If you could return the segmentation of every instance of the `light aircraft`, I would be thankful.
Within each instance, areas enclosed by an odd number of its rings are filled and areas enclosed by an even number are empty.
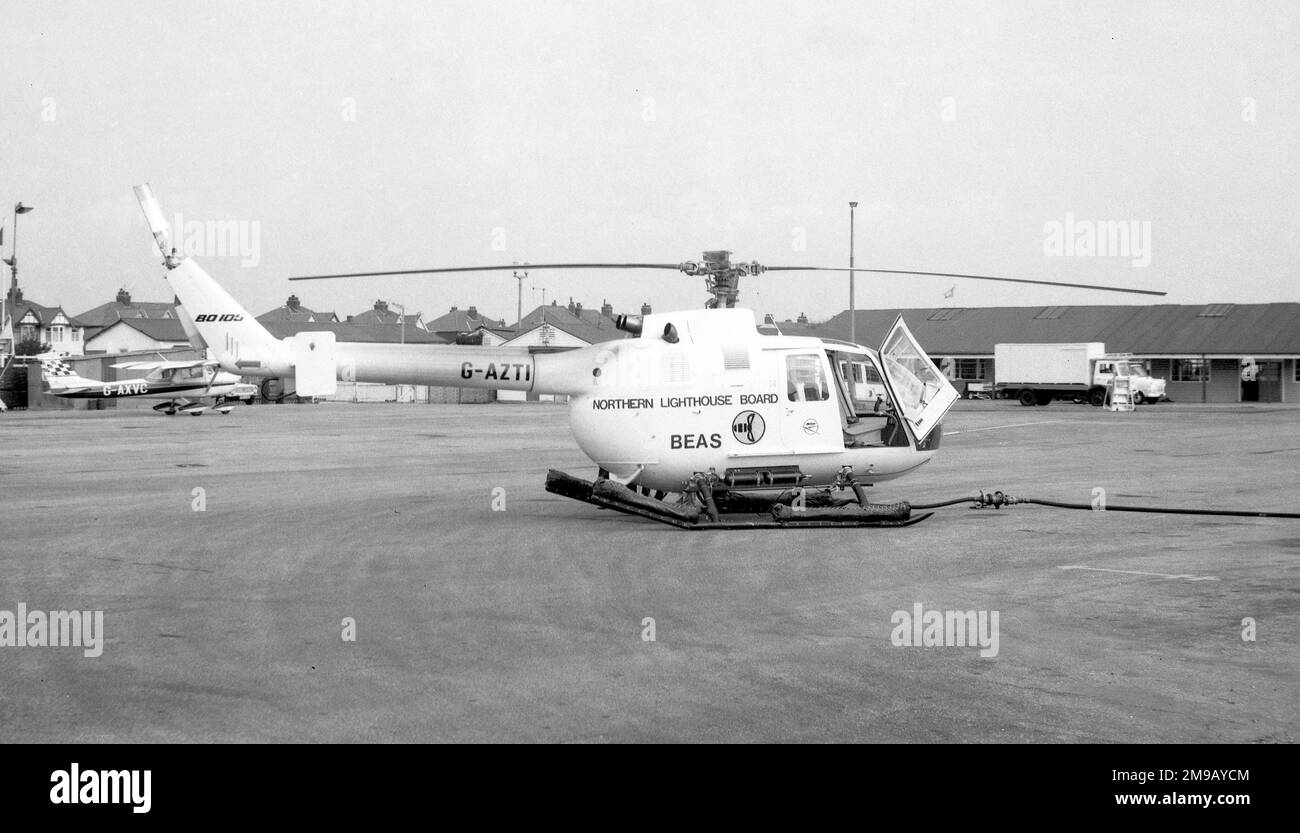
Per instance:
[[[900,317],[876,349],[830,339],[760,334],[752,312],[736,307],[740,277],[805,267],[766,267],[756,262],[732,264],[727,251],[705,251],[703,260],[672,264],[530,264],[527,268],[668,268],[703,277],[713,297],[705,309],[617,317],[617,326],[635,337],[555,353],[508,347],[336,343],[333,333],[305,331],[277,341],[193,260],[176,254],[165,217],[147,184],[135,189],[163,258],[168,282],[213,355],[228,372],[290,380],[300,396],[331,396],[339,380],[525,391],[569,396],[570,426],[577,443],[600,471],[594,484],[553,470],[548,477],[548,491],[686,528],[853,525],[874,526],[914,523],[908,504],[869,505],[863,487],[902,476],[930,461],[940,448],[942,419],[959,395],[918,344]],[[350,274],[326,277],[504,270],[518,265]],[[1158,294],[1151,291],[1020,279],[957,275],[990,280]],[[836,267],[810,267],[815,271],[850,271]],[[868,399],[872,386],[884,394]],[[861,268],[863,272],[905,273]]]
[[[106,399],[129,398],[163,399],[153,410],[172,415],[178,412],[197,416],[211,409],[226,415],[232,408],[230,402],[241,400],[250,403],[257,390],[255,386],[240,382],[238,376],[218,369],[220,363],[209,360],[183,361],[136,361],[113,364],[112,367],[145,373],[137,378],[107,382],[80,377],[62,358],[43,358],[40,363],[50,394],[69,399]],[[204,404],[203,399],[214,400],[211,406]]]

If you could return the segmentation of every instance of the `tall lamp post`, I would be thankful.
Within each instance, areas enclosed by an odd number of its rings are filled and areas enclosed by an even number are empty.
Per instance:
[[[11,257],[3,261],[11,267],[11,289],[17,288],[17,260],[16,253],[17,231],[18,226],[17,219],[18,215],[28,213],[34,209],[30,206],[24,206],[21,201],[15,204],[14,211],[14,218],[13,239],[11,253]]]
[[[24,206],[20,201],[14,205],[14,223],[12,249],[10,258],[4,259],[4,263],[11,267],[11,286],[7,295],[0,302],[0,330],[2,330],[6,320],[11,318],[13,313],[12,305],[7,302],[15,297],[17,292],[17,268],[16,245],[17,239],[18,215],[28,213],[34,209],[30,206]],[[13,334],[13,341],[9,348],[11,352],[17,347],[17,334]]]
[[[521,326],[522,318],[522,283],[528,276],[526,269],[523,271],[515,270],[512,275],[518,282],[517,307],[517,326]],[[520,265],[517,261],[514,265]]]
[[[855,284],[854,259],[855,236],[854,231],[854,212],[859,202],[851,200],[850,205],[850,294],[849,302],[850,320],[850,342],[856,344]]]

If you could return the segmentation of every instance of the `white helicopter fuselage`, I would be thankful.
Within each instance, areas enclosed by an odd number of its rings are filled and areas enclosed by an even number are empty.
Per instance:
[[[854,345],[809,338],[759,334],[750,310],[735,309],[687,311],[648,316],[640,338],[607,343],[595,349],[590,388],[570,398],[570,423],[582,451],[614,477],[657,490],[676,491],[696,473],[713,473],[725,481],[754,490],[763,485],[787,489],[795,479],[807,485],[830,485],[847,466],[861,483],[871,483],[895,478],[929,461],[938,445],[938,435],[927,431],[922,443],[895,411],[882,412],[855,394],[866,368],[883,370],[878,352]],[[678,341],[668,344],[662,335],[670,327]]]

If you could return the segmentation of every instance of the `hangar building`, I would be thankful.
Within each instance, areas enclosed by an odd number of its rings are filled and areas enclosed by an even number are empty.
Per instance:
[[[1148,361],[1152,375],[1166,379],[1169,398],[1176,402],[1300,402],[1300,303],[1238,304],[1222,303],[1202,305],[1060,306],[857,310],[856,331],[858,342],[875,347],[900,313],[927,353],[938,362],[948,359],[949,375],[962,387],[994,384],[994,345],[1000,343],[1058,343],[1103,342],[1108,352],[1129,353]],[[779,323],[782,332],[843,339],[849,338],[849,316],[847,311],[819,324]],[[1252,360],[1259,370],[1242,374],[1243,360]]]

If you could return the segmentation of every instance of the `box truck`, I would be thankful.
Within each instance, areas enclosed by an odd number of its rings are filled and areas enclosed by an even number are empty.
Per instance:
[[[1108,386],[1116,376],[1129,378],[1134,404],[1155,403],[1165,398],[1165,380],[1151,377],[1144,363],[1127,354],[1107,353],[1103,342],[1084,343],[1004,343],[995,345],[995,397],[1018,399],[1022,405],[1046,405],[1055,400],[1087,401],[1096,407],[1105,404]]]

